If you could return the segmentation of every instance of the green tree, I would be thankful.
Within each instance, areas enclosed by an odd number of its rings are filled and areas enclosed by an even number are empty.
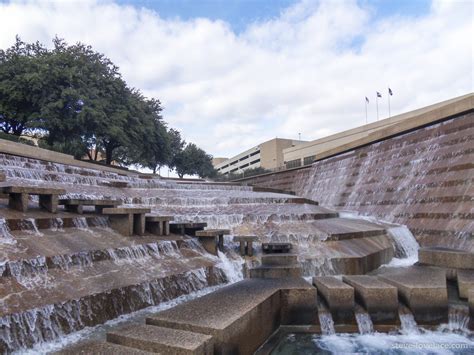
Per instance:
[[[30,44],[24,43],[17,35],[15,44],[6,50],[0,50],[0,128],[3,132],[17,136],[21,135],[28,130],[33,130],[40,115],[42,103],[42,98],[44,90],[44,79],[41,74],[43,62],[42,60],[47,51],[41,44],[37,43]]]
[[[212,164],[212,157],[203,150],[195,145],[194,143],[188,143],[184,149],[177,154],[176,161],[176,171],[179,177],[182,178],[186,175],[197,175],[202,178],[207,177],[213,177],[217,175],[217,173]]]

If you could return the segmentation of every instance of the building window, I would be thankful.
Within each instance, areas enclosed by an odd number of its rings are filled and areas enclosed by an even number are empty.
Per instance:
[[[256,160],[250,162],[249,164],[252,165],[260,162],[260,159],[256,159]]]
[[[300,167],[301,165],[301,159],[296,159],[294,160],[293,160],[286,162],[286,168],[290,169],[291,168]]]
[[[249,155],[246,156],[239,159],[239,162],[247,159],[248,157],[249,159]]]
[[[254,156],[260,153],[260,150],[259,150],[255,152],[251,154],[250,153],[250,157]]]
[[[313,156],[305,157],[303,163],[305,165],[309,165],[313,163],[315,159],[315,155],[311,155]]]

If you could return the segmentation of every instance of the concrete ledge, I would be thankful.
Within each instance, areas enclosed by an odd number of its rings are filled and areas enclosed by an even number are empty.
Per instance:
[[[448,300],[446,278],[446,271],[427,267],[411,267],[386,273],[379,276],[382,280],[396,287],[397,287],[399,296],[406,304],[413,313],[417,322],[425,324],[438,324],[447,320],[448,310]]]
[[[419,263],[421,264],[430,265],[449,268],[462,269],[474,269],[474,253],[470,253],[462,250],[443,248],[432,247],[434,248],[420,248],[418,253],[419,257]]]
[[[474,271],[470,270],[458,270],[457,273],[457,281],[458,285],[459,297],[467,299],[469,296],[469,291],[470,289],[474,289]]]
[[[265,278],[269,279],[280,278],[299,278],[303,276],[303,272],[300,266],[296,265],[288,265],[284,266],[262,266],[250,269],[250,278]]]
[[[111,343],[101,342],[88,342],[88,343],[76,345],[77,346],[68,347],[64,350],[58,352],[54,352],[55,355],[70,355],[72,354],[89,355],[95,354],[98,355],[148,355],[153,353],[132,348]]]
[[[353,313],[355,301],[354,300],[354,288],[346,284],[335,277],[328,276],[313,277],[313,285],[315,285],[319,293],[326,302],[336,322],[337,321],[349,320],[353,318]]]
[[[150,352],[183,355],[211,355],[214,351],[213,341],[211,336],[203,334],[180,330],[155,326],[138,324],[134,324],[126,328],[113,331],[107,333],[107,341],[112,343]]]
[[[397,319],[398,307],[398,293],[397,288],[380,280],[374,276],[360,275],[356,275],[352,276],[344,276],[342,280],[354,288],[356,300],[361,303],[370,315],[373,322],[376,323],[384,323],[388,321],[394,321]]]
[[[262,265],[269,266],[275,266],[292,265],[297,264],[298,260],[297,259],[298,255],[296,254],[292,254],[278,253],[276,254],[262,254],[261,257]]]

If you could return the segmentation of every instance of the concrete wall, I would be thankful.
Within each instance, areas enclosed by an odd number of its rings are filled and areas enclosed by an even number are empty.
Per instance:
[[[339,210],[351,210],[392,222],[406,224],[423,245],[436,245],[456,247],[474,251],[474,112],[470,112],[390,138],[320,160],[308,167],[243,179],[238,181],[261,186],[294,191],[299,195],[319,201],[321,205],[331,206]]]

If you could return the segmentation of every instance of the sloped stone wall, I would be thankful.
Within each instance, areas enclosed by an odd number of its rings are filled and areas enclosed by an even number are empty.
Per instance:
[[[351,210],[391,222],[406,224],[422,245],[439,245],[474,250],[474,113],[470,112],[463,115],[395,137],[316,162],[310,167],[255,177],[242,181],[253,185],[294,191],[298,195],[319,201],[321,205],[332,207],[338,210]]]

